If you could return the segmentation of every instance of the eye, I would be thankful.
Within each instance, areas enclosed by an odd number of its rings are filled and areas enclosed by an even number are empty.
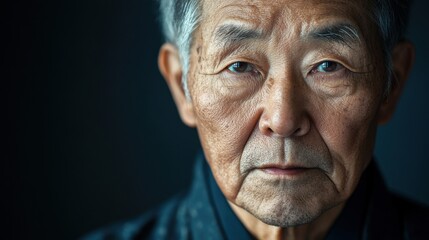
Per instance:
[[[250,72],[254,71],[254,67],[250,64],[245,62],[236,62],[228,66],[228,70],[234,73],[243,73]]]
[[[342,65],[338,63],[331,61],[325,61],[316,66],[316,68],[312,70],[312,73],[318,72],[327,73],[336,71],[342,68]]]

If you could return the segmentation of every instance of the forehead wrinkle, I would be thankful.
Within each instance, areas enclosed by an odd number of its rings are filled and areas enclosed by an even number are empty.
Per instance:
[[[218,2],[214,1],[209,3],[208,1],[203,1],[204,5],[208,5],[203,12],[205,16],[204,18],[213,24],[218,25],[223,22],[233,21],[249,23],[257,26],[261,23],[260,14],[260,8],[253,4],[239,4],[235,3],[225,4],[225,1]]]
[[[255,37],[259,35],[267,35],[268,31],[272,28],[272,23],[274,19],[272,15],[272,11],[267,9],[273,9],[272,4],[262,1],[256,1],[254,0],[250,2],[246,1],[238,3],[234,3],[230,1],[221,1],[219,2],[215,1],[211,2],[207,1],[203,1],[206,6],[204,13],[206,21],[213,27],[209,27],[208,31],[212,31],[208,34],[213,36],[213,33],[224,35],[229,32],[230,34],[241,33],[251,33],[246,37]],[[233,29],[222,25],[233,25],[240,29]],[[247,32],[247,30],[252,30],[256,32]],[[236,35],[239,39],[241,34]],[[241,29],[242,31],[237,31]]]

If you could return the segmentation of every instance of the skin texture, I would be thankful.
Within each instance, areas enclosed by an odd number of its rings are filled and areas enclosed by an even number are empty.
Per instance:
[[[204,1],[202,7],[202,21],[194,36],[192,47],[188,83],[191,99],[186,99],[181,83],[181,66],[177,50],[173,45],[165,44],[161,49],[159,59],[160,70],[167,81],[182,119],[188,126],[197,128],[201,143],[207,160],[218,184],[236,214],[252,234],[261,239],[322,239],[357,185],[361,175],[371,159],[378,124],[387,121],[393,113],[396,102],[412,64],[413,48],[409,43],[400,43],[394,50],[394,76],[397,81],[388,99],[383,98],[385,79],[381,53],[373,24],[364,19],[369,19],[364,1],[241,1],[231,0],[226,1]],[[356,36],[345,41],[314,37],[313,33],[332,25],[347,25],[356,30]],[[223,34],[218,29],[231,29],[231,26],[246,30],[245,38]]]

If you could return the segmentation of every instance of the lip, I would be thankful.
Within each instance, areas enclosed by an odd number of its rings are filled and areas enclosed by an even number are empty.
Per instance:
[[[313,169],[307,167],[296,165],[287,165],[269,164],[271,165],[266,165],[259,167],[259,169],[266,173],[271,175],[282,176],[294,176],[299,175],[307,171]]]

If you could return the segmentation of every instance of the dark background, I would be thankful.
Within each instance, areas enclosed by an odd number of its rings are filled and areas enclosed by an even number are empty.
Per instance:
[[[157,53],[162,41],[157,22],[156,6],[153,1],[79,0],[75,1],[15,1],[2,6],[2,34],[1,91],[5,124],[1,134],[6,137],[1,166],[1,197],[3,229],[0,235],[10,239],[74,239],[98,227],[135,216],[185,188],[189,182],[194,155],[199,148],[196,132],[181,123],[166,85],[157,70]],[[427,60],[429,40],[427,14],[429,2],[417,0],[412,10],[409,37],[414,41],[417,51],[415,67],[393,120],[386,126],[380,128],[377,140],[376,157],[388,184],[391,188],[418,201],[429,204],[429,165],[428,148],[429,122]]]

